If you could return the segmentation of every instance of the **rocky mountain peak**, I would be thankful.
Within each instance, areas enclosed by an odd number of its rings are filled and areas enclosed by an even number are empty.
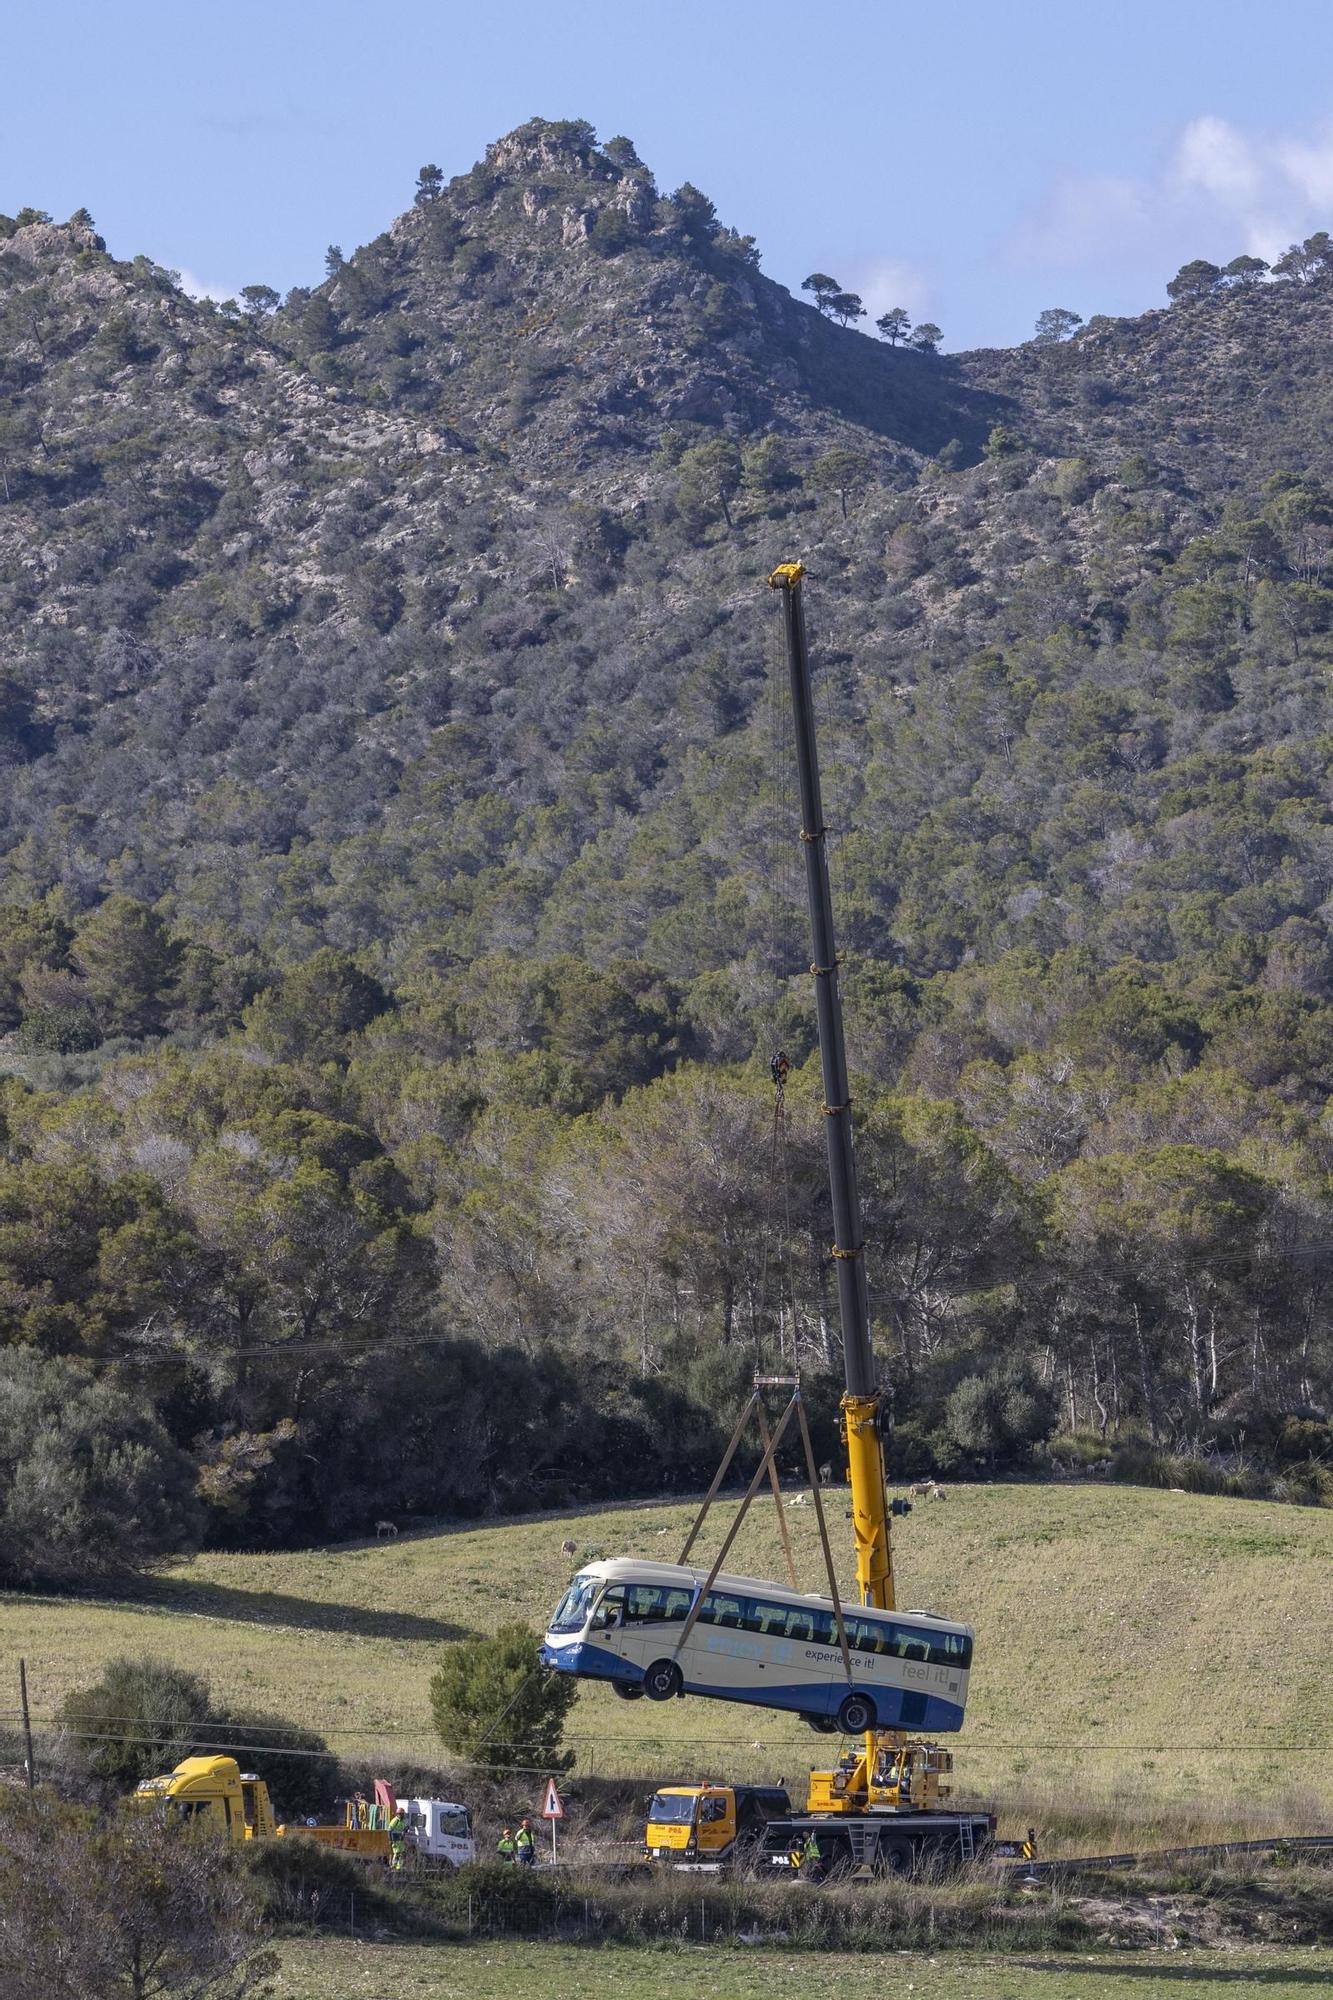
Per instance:
[[[628,170],[648,176],[631,141],[615,138],[605,147],[599,146],[594,128],[585,120],[550,120],[534,118],[492,143],[485,154],[485,165],[492,173],[520,181],[548,175],[581,177],[591,183],[604,183],[622,178]]]

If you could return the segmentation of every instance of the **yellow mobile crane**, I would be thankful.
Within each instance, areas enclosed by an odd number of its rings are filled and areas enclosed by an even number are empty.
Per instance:
[[[833,1251],[845,1361],[845,1392],[841,1400],[841,1428],[846,1451],[860,1603],[870,1608],[896,1609],[890,1524],[895,1510],[887,1495],[884,1459],[884,1404],[874,1368],[833,915],[802,591],[805,567],[795,561],[778,566],[768,580],[781,597],[791,697],[813,962],[824,1099],[823,1105],[834,1228]],[[992,1816],[944,1809],[952,1755],[934,1743],[910,1740],[902,1730],[871,1728],[832,1770],[811,1772],[806,1815],[768,1825],[763,1851],[779,1865],[803,1854],[824,1863],[847,1860],[896,1872],[915,1866],[926,1853],[970,1859],[994,1834]]]

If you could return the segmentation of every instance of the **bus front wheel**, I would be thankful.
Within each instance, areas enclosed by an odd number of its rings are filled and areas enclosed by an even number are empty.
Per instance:
[[[643,1691],[651,1699],[657,1701],[667,1700],[681,1692],[682,1684],[681,1670],[675,1662],[663,1659],[654,1663],[644,1672]]]
[[[876,1710],[873,1701],[865,1696],[853,1693],[845,1697],[838,1711],[837,1721],[840,1731],[847,1735],[861,1734],[876,1727]]]

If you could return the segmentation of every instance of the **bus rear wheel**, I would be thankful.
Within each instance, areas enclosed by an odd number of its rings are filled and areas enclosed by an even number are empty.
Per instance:
[[[643,1692],[654,1701],[666,1701],[681,1692],[682,1684],[681,1672],[676,1662],[663,1659],[651,1664],[644,1673]]]
[[[633,1701],[643,1697],[645,1691],[642,1683],[629,1683],[615,1680],[612,1685],[617,1696],[626,1701]]]
[[[837,1722],[839,1730],[846,1735],[861,1734],[875,1727],[877,1718],[874,1701],[863,1695],[852,1693],[844,1698],[838,1711]]]

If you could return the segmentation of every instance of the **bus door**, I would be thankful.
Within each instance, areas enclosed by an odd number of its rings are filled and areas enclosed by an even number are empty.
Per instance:
[[[680,1625],[684,1622],[692,1601],[692,1593],[687,1587],[629,1583],[621,1592],[619,1625],[614,1634],[618,1654],[628,1665],[640,1671],[657,1661],[674,1653]]]
[[[601,1651],[621,1660],[625,1659],[625,1590],[623,1585],[613,1585],[603,1593],[589,1621],[588,1640]]]

